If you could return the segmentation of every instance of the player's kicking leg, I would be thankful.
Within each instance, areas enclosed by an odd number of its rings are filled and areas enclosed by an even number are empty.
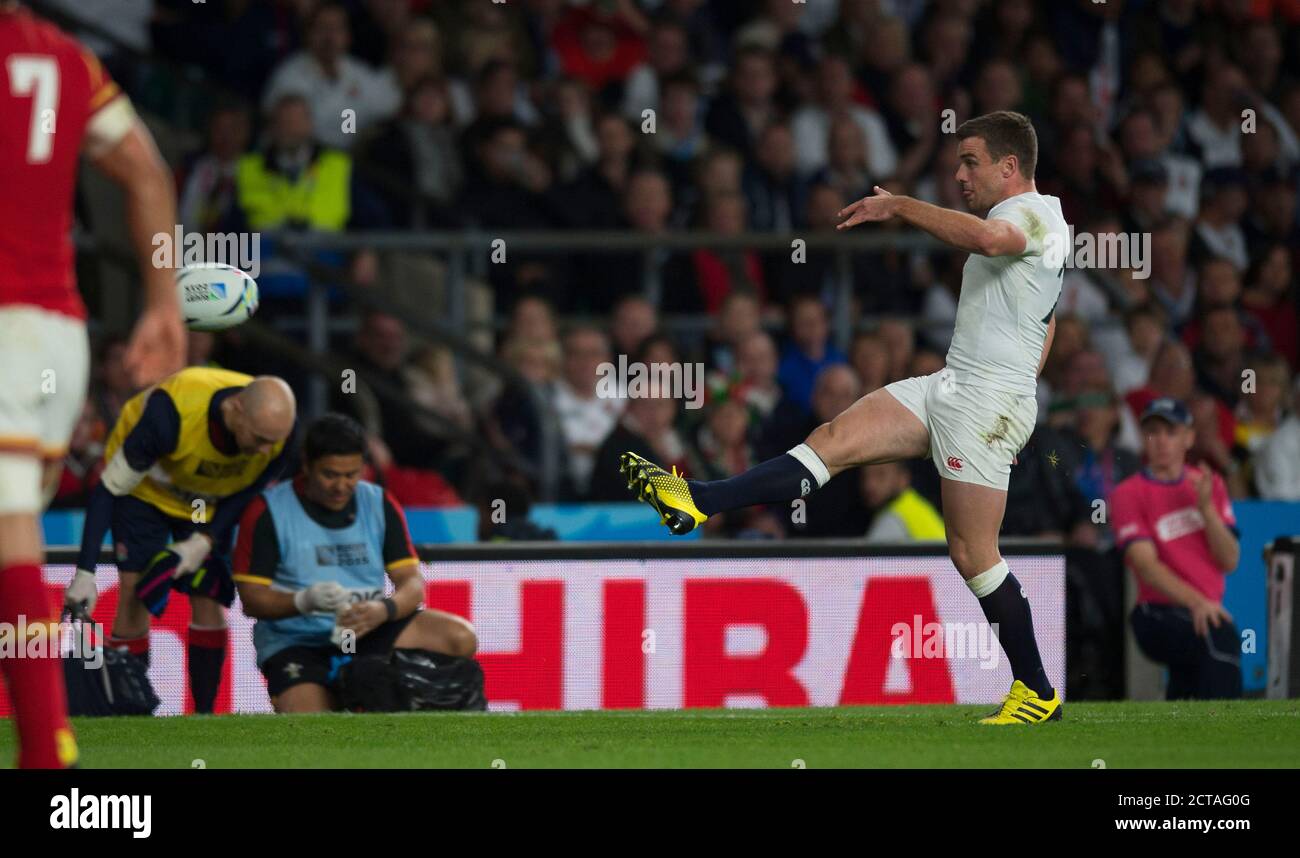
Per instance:
[[[1001,725],[1028,724],[1061,719],[1061,700],[1046,676],[1035,638],[1029,601],[998,550],[998,538],[1006,502],[1006,490],[945,478],[940,481],[949,553],[954,564],[978,600],[988,622],[995,630],[1012,669],[1013,685],[1002,706],[980,723]]]
[[[712,515],[752,505],[790,502],[820,487],[841,471],[864,464],[922,457],[929,451],[929,436],[925,424],[887,389],[879,389],[865,396],[828,423],[819,426],[802,445],[729,479],[705,482],[685,479],[631,452],[621,457],[621,472],[628,481],[629,490],[660,513],[662,523],[678,536],[689,532]]]

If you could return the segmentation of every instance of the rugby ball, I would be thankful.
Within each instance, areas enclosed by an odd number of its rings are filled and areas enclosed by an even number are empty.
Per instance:
[[[188,328],[197,331],[220,331],[236,326],[251,317],[258,307],[259,297],[257,282],[244,271],[228,265],[216,263],[196,263],[177,270],[177,285],[183,317]]]

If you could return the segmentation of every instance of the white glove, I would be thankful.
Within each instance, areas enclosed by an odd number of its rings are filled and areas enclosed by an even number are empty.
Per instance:
[[[77,569],[71,582],[64,594],[64,605],[75,612],[81,610],[84,605],[84,612],[88,615],[94,610],[97,599],[97,590],[94,571],[82,569]]]
[[[305,589],[296,592],[294,596],[294,604],[300,614],[323,613],[333,613],[347,602],[349,596],[348,591],[335,581],[316,582]]]
[[[168,550],[174,551],[180,558],[174,574],[174,578],[179,578],[197,571],[206,559],[211,549],[212,543],[199,532],[195,532],[185,539],[168,546]]]

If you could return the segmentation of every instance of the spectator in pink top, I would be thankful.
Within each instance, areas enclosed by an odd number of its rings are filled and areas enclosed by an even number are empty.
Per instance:
[[[1140,415],[1146,467],[1117,486],[1110,500],[1111,521],[1124,562],[1137,576],[1139,594],[1131,620],[1138,644],[1148,657],[1169,667],[1167,698],[1233,698],[1241,696],[1240,639],[1232,618],[1222,605],[1226,575],[1235,570],[1240,555],[1231,503],[1223,479],[1209,469],[1186,466],[1186,456],[1196,439],[1191,412],[1180,401],[1165,396],[1152,401]]]

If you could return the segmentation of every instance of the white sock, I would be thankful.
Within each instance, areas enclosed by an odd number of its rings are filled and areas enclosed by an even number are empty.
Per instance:
[[[829,481],[830,477],[828,469],[814,450],[806,444],[800,444],[787,452],[791,455],[808,469],[817,481],[817,488],[821,488]]]

